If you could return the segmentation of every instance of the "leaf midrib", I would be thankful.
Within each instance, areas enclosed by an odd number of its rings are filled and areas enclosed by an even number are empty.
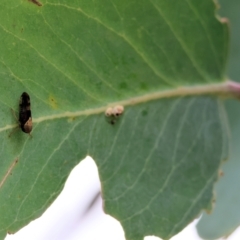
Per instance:
[[[133,97],[128,99],[116,102],[110,103],[107,105],[101,107],[82,110],[74,112],[65,112],[57,114],[49,115],[33,119],[33,123],[38,123],[43,122],[48,120],[52,120],[64,118],[69,118],[94,115],[104,113],[108,107],[112,107],[114,106],[121,105],[125,107],[130,106],[136,105],[156,100],[166,98],[181,97],[188,96],[211,95],[221,96],[231,93],[228,85],[228,81],[219,83],[191,86],[177,87],[179,88],[160,91],[153,92],[140,96]],[[17,124],[11,125],[7,125],[0,128],[0,132],[13,128],[17,126]]]

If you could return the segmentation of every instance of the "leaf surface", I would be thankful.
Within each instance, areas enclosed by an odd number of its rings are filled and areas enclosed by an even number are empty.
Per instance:
[[[231,136],[230,141],[231,145],[230,152],[230,161],[227,161],[222,167],[223,176],[217,184],[215,188],[216,194],[216,205],[211,214],[204,214],[197,226],[199,234],[204,238],[209,239],[216,239],[221,237],[230,235],[240,224],[240,201],[239,180],[240,182],[239,173],[240,164],[239,159],[240,154],[239,143],[240,139],[239,138],[240,126],[239,122],[240,116],[239,102],[232,100],[225,103],[230,124]],[[224,0],[220,1],[222,6],[220,14],[229,18],[231,25],[231,42],[230,57],[228,67],[228,73],[231,78],[239,82],[240,71],[239,67],[240,55],[240,49],[239,45],[240,37],[239,25],[240,21],[239,12],[240,2],[236,0],[229,1]]]
[[[101,180],[105,211],[118,219],[124,228],[127,240],[139,240],[148,235],[155,235],[167,239],[179,232],[204,209],[210,209],[213,185],[218,176],[218,169],[222,160],[227,158],[228,142],[224,110],[221,100],[215,95],[205,95],[203,89],[213,88],[225,80],[225,66],[228,43],[228,31],[226,25],[219,22],[214,13],[215,7],[212,1],[207,0],[197,1],[130,0],[71,1],[59,0],[41,1],[41,5],[27,0],[10,1],[2,0],[0,11],[0,75],[1,79],[0,110],[0,138],[2,142],[0,177],[0,231],[1,237],[8,232],[14,232],[43,213],[60,192],[71,169],[87,155],[92,156],[97,164]],[[30,94],[34,127],[31,138],[20,131],[8,137],[16,121],[11,113],[10,107],[18,111],[18,100],[23,90]],[[105,109],[122,103],[125,107],[124,113],[112,126],[104,115]],[[188,93],[183,92],[186,87]]]

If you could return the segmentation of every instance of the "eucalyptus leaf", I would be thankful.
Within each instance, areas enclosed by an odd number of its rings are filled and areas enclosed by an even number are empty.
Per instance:
[[[85,0],[52,0],[48,1],[2,0],[0,4],[0,74],[1,80],[0,93],[0,138],[2,143],[0,177],[0,236],[4,236],[7,232],[15,232],[35,218],[39,217],[54,200],[62,189],[65,181],[73,167],[87,155],[92,156],[98,167],[101,183],[105,211],[119,220],[123,226],[127,240],[139,240],[148,235],[155,235],[167,239],[179,232],[204,209],[210,210],[213,196],[213,186],[218,177],[218,170],[222,160],[228,158],[228,141],[226,117],[220,94],[226,87],[225,69],[228,46],[228,27],[215,16],[216,7],[213,1],[207,0],[198,1],[192,0],[179,1],[171,0],[101,0],[97,1]],[[32,137],[20,131],[10,134],[17,122],[11,112],[11,108],[18,112],[18,100],[24,90],[30,95],[33,120]],[[105,115],[106,108],[122,105],[125,109],[123,114],[111,121]]]
[[[205,239],[217,239],[221,237],[230,235],[240,224],[240,194],[239,183],[240,179],[239,174],[240,163],[239,159],[240,153],[239,144],[240,120],[240,115],[239,102],[235,101],[229,101],[225,103],[227,111],[230,125],[231,134],[230,143],[231,141],[230,161],[226,162],[222,167],[224,175],[216,185],[215,189],[216,193],[216,201],[215,206],[211,214],[204,214],[197,226],[198,231],[201,237]],[[239,67],[240,55],[240,33],[239,29],[240,17],[239,12],[240,6],[240,2],[237,0],[226,1],[228,0],[221,0],[220,2],[222,7],[220,12],[221,16],[228,17],[230,21],[231,29],[231,42],[230,57],[228,67],[228,73],[231,78],[239,82],[240,80],[240,71]]]

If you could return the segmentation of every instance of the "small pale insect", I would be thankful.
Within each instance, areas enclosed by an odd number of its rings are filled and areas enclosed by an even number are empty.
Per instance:
[[[112,124],[113,126],[116,122],[118,117],[122,115],[124,111],[124,107],[120,105],[118,105],[116,106],[107,108],[105,112],[105,116],[108,118],[108,122]]]
[[[108,117],[112,116],[113,112],[113,108],[110,107],[106,109],[105,113],[106,117]]]
[[[114,107],[112,111],[112,114],[116,117],[118,117],[123,114],[124,110],[124,107],[120,105],[118,105]]]

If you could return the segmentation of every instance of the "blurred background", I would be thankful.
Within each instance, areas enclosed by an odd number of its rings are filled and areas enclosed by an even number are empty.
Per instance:
[[[100,184],[97,169],[93,160],[89,156],[73,169],[69,177],[61,194],[46,212],[38,219],[34,221],[14,235],[8,235],[5,240],[75,240],[79,239],[84,240],[113,240],[125,240],[122,228],[118,221],[104,213],[102,209],[102,201],[100,195]],[[236,228],[240,223],[240,188],[239,184],[240,180],[239,172],[240,166],[239,155],[240,157],[239,138],[240,124],[238,120],[240,117],[240,111],[239,102],[230,100],[226,101],[226,107],[229,118],[232,144],[231,149],[231,159],[223,165],[223,169],[224,175],[216,185],[216,205],[212,215],[203,214],[203,218],[199,223],[199,229],[202,235],[207,234],[215,228],[219,230],[228,224],[234,217],[235,224],[228,238],[230,240],[240,240],[240,228]],[[218,12],[221,17],[227,17],[230,21],[230,27],[231,43],[227,73],[231,80],[240,81],[240,0],[220,0],[221,9]],[[194,221],[180,233],[170,240],[181,240],[186,239],[197,240],[201,240],[197,232],[196,227],[199,219]],[[148,236],[145,240],[160,239]],[[223,209],[228,209],[227,214],[223,214]],[[219,222],[215,223],[218,218]]]

